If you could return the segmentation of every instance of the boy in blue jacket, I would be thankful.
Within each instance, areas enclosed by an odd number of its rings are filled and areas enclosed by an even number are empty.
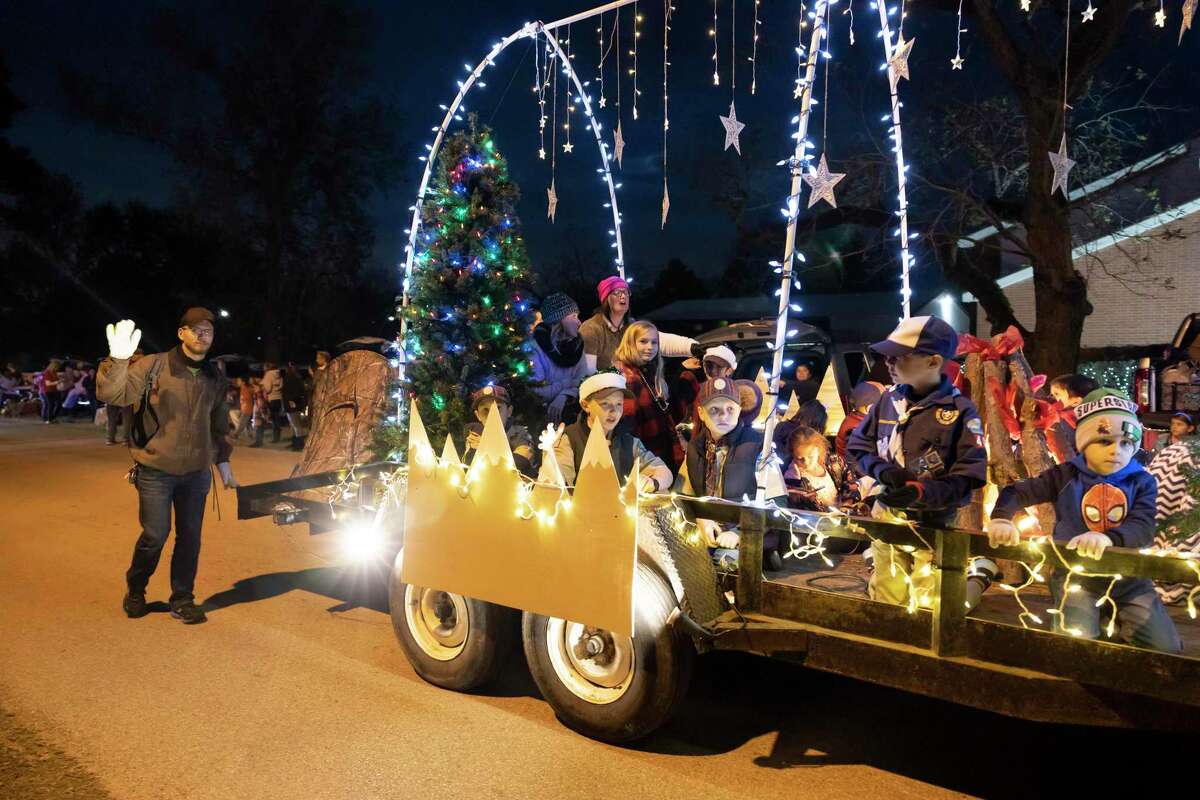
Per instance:
[[[1076,425],[1075,440],[1078,456],[1035,477],[1015,483],[1001,490],[987,531],[993,546],[1020,544],[1021,534],[1011,520],[1026,507],[1053,501],[1057,518],[1052,538],[1085,558],[1100,558],[1106,548],[1113,545],[1131,548],[1149,547],[1154,541],[1157,482],[1134,458],[1142,438],[1142,428],[1137,418],[1137,404],[1113,389],[1101,388],[1091,392],[1075,410]],[[1127,643],[1173,653],[1183,650],[1179,634],[1148,578],[1124,578],[1118,581],[1110,594],[1116,605],[1118,637]],[[1102,609],[1096,606],[1112,579],[1100,577],[1072,579],[1081,589],[1067,593],[1063,623],[1066,628],[1092,640],[1099,637]],[[1062,604],[1065,575],[1058,570],[1048,581],[1056,604]]]
[[[958,508],[968,503],[973,491],[987,482],[982,423],[971,400],[960,393],[942,373],[943,364],[956,353],[958,336],[951,326],[939,318],[928,316],[904,319],[888,339],[871,347],[885,357],[894,385],[885,392],[848,439],[846,450],[859,472],[883,487],[874,497],[873,516],[880,519],[903,519],[939,527],[949,526]],[[918,605],[932,605],[935,576],[930,566],[933,552],[925,549],[909,553],[872,541],[873,572],[868,587],[871,598],[895,604],[907,603],[910,582]],[[979,558],[972,565],[967,600],[973,607],[997,570],[994,563]]]

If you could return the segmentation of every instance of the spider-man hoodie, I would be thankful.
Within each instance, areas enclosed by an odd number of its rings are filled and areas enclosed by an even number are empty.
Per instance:
[[[1088,469],[1083,455],[1079,454],[1070,461],[1056,466],[1035,477],[1015,483],[1001,490],[992,514],[992,519],[1010,519],[1024,508],[1047,502],[1054,503],[1056,515],[1053,537],[1056,542],[1065,543],[1081,533],[1098,532],[1106,534],[1117,547],[1138,548],[1150,546],[1154,541],[1157,480],[1139,463],[1132,460],[1125,468],[1105,477]],[[1122,579],[1119,592],[1123,597],[1153,591],[1153,585],[1148,579]],[[1106,583],[1106,578],[1087,582]]]

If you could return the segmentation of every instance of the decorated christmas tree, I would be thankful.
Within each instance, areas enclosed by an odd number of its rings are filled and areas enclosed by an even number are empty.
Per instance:
[[[449,137],[441,149],[434,177],[425,199],[410,283],[405,350],[407,355],[406,388],[418,404],[428,432],[436,439],[452,432],[461,447],[467,425],[475,420],[470,407],[470,393],[490,384],[502,385],[510,391],[517,416],[529,405],[530,362],[525,348],[535,314],[530,301],[528,260],[515,209],[520,189],[509,177],[507,164],[495,145],[490,129],[478,126],[472,114],[468,130]],[[394,428],[382,432],[376,449],[396,454],[398,433]],[[402,410],[396,425],[404,423]]]

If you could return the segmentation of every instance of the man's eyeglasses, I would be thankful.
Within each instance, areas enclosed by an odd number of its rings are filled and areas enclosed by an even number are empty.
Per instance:
[[[212,338],[215,332],[213,328],[209,327],[200,328],[188,326],[190,331],[199,338]]]

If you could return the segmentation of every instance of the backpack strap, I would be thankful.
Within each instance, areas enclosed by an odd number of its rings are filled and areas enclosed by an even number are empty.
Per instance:
[[[155,360],[147,373],[140,404],[134,411],[131,429],[131,437],[135,445],[140,448],[144,448],[154,434],[147,437],[144,416],[147,412],[153,420],[156,434],[159,427],[159,420],[156,412],[150,403],[150,396],[156,385],[157,378],[168,355],[167,353],[162,353],[152,356]]]

